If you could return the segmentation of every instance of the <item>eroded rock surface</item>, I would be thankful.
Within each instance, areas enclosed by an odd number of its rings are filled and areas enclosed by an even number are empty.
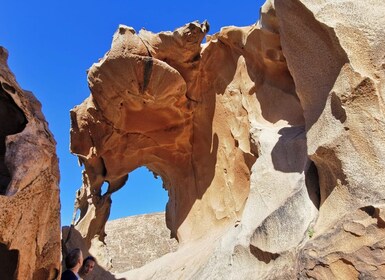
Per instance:
[[[207,38],[207,43],[200,44],[208,29],[208,23],[190,23],[172,32],[153,33],[142,30],[138,33],[126,26],[120,26],[114,36],[110,51],[89,69],[88,78],[91,96],[71,111],[71,149],[85,166],[83,185],[78,193],[76,207],[82,213],[75,226],[90,248],[104,241],[104,226],[109,214],[111,202],[110,195],[125,185],[129,172],[144,165],[162,178],[169,195],[166,214],[168,227],[181,244],[178,251],[167,255],[143,267],[120,274],[127,279],[287,279],[303,278],[330,279],[375,279],[384,273],[384,214],[385,200],[384,173],[385,143],[383,106],[385,65],[384,6],[381,0],[370,1],[371,10],[366,4],[355,1],[296,1],[270,0],[262,7],[260,22],[248,27],[227,27]],[[109,183],[108,193],[102,195],[101,188],[104,181]]]
[[[15,79],[7,64],[8,52],[0,46],[0,206],[0,279],[56,279],[60,269],[60,210],[58,181],[59,177],[58,162],[55,148],[56,144],[41,111],[41,106],[32,93],[21,89]]]
[[[112,261],[112,267],[111,272],[117,273],[126,271],[130,269],[138,268],[170,252],[176,251],[177,247],[177,243],[174,239],[170,239],[170,231],[165,224],[165,212],[155,213],[128,217],[110,221],[107,222],[105,230],[107,235],[105,239]]]

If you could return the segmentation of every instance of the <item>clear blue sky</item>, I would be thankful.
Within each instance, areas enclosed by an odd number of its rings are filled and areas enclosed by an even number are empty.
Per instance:
[[[1,2],[0,31],[0,45],[9,50],[8,63],[22,89],[31,90],[42,104],[44,114],[57,143],[57,152],[60,163],[61,180],[60,180],[62,215],[62,226],[71,224],[75,191],[81,186],[81,172],[82,168],[78,167],[77,158],[69,153],[70,109],[79,104],[89,95],[86,76],[86,70],[109,50],[112,36],[120,23],[131,26],[138,31],[142,28],[155,32],[173,30],[189,22],[196,20],[202,21],[207,20],[210,24],[210,34],[217,33],[221,27],[230,25],[241,26],[251,25],[257,21],[262,0],[227,1],[124,1],[74,0],[58,1],[54,0],[30,1],[9,0]],[[127,184],[119,191],[111,196],[113,201],[110,219],[152,212],[164,211],[167,200],[167,193],[163,189],[161,179],[155,180],[152,174],[143,167],[131,173]]]

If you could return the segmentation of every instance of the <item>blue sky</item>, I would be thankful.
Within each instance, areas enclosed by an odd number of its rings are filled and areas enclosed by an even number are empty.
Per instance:
[[[189,22],[196,20],[202,21],[207,20],[210,24],[210,34],[218,33],[221,27],[230,25],[241,26],[251,25],[257,21],[262,0],[226,1],[118,1],[78,0],[58,1],[54,0],[30,1],[8,0],[1,3],[0,30],[0,45],[9,50],[8,63],[22,89],[31,90],[42,104],[44,114],[57,143],[57,152],[60,163],[61,180],[60,180],[62,215],[62,225],[71,224],[75,192],[81,185],[81,169],[78,165],[76,157],[69,153],[70,109],[79,104],[90,94],[87,83],[86,70],[109,50],[112,36],[120,23],[133,27],[137,32],[142,28],[155,32],[173,30]],[[119,191],[111,196],[113,201],[110,219],[152,212],[164,211],[167,200],[167,193],[163,189],[161,179],[155,180],[152,174],[143,167],[131,173],[127,184]]]

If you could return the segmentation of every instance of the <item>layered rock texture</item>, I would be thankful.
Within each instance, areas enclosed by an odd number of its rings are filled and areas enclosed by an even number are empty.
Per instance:
[[[0,279],[55,279],[60,271],[60,208],[58,183],[59,179],[58,161],[55,148],[56,144],[41,111],[41,106],[32,93],[21,89],[7,65],[8,52],[0,46],[0,206]]]
[[[275,0],[266,2],[262,8],[259,23],[248,27],[228,27],[202,41],[208,31],[208,23],[193,22],[171,32],[153,33],[143,30],[137,33],[130,27],[120,26],[114,36],[110,51],[89,69],[88,78],[91,96],[71,111],[71,150],[84,166],[83,185],[78,192],[75,209],[80,211],[80,218],[73,227],[84,238],[87,250],[107,252],[104,227],[109,215],[112,194],[124,186],[130,172],[141,166],[147,167],[162,178],[169,195],[166,216],[166,224],[180,244],[178,250],[144,266],[118,275],[126,279],[378,279],[385,275],[385,177],[384,173],[385,143],[383,103],[385,72],[385,7],[382,0],[374,0],[367,4],[356,1]],[[101,188],[104,182],[108,182],[108,191],[102,195]]]

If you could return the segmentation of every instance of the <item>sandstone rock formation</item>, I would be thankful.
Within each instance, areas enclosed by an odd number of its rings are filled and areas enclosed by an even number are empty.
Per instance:
[[[7,64],[8,52],[0,46],[0,188],[0,279],[55,279],[60,271],[60,210],[58,182],[59,178],[58,161],[55,148],[56,144],[41,111],[41,106],[32,93],[21,89],[15,79]]]
[[[112,267],[111,272],[117,273],[126,271],[130,269],[138,268],[170,252],[176,251],[177,247],[177,243],[174,239],[170,239],[170,231],[166,226],[164,220],[164,212],[159,213],[155,213],[128,217],[106,222],[105,230],[107,235],[105,239],[112,261]]]
[[[169,195],[166,217],[167,226],[180,244],[179,249],[143,267],[118,275],[127,279],[289,279],[304,278],[327,279],[377,279],[385,274],[385,196],[384,177],[385,142],[383,105],[385,72],[384,4],[379,0],[373,0],[369,4],[356,1],[275,0],[266,2],[262,8],[260,22],[248,27],[227,27],[207,38],[207,43],[201,43],[208,30],[208,23],[193,22],[171,32],[153,33],[143,30],[138,33],[126,26],[120,26],[114,36],[110,51],[90,68],[88,75],[91,96],[71,111],[71,150],[84,166],[83,185],[77,194],[76,209],[80,209],[80,219],[74,224],[90,250],[105,241],[104,226],[108,218],[111,202],[110,195],[124,185],[131,171],[144,165],[162,178]],[[106,194],[100,193],[103,182],[110,184]]]

